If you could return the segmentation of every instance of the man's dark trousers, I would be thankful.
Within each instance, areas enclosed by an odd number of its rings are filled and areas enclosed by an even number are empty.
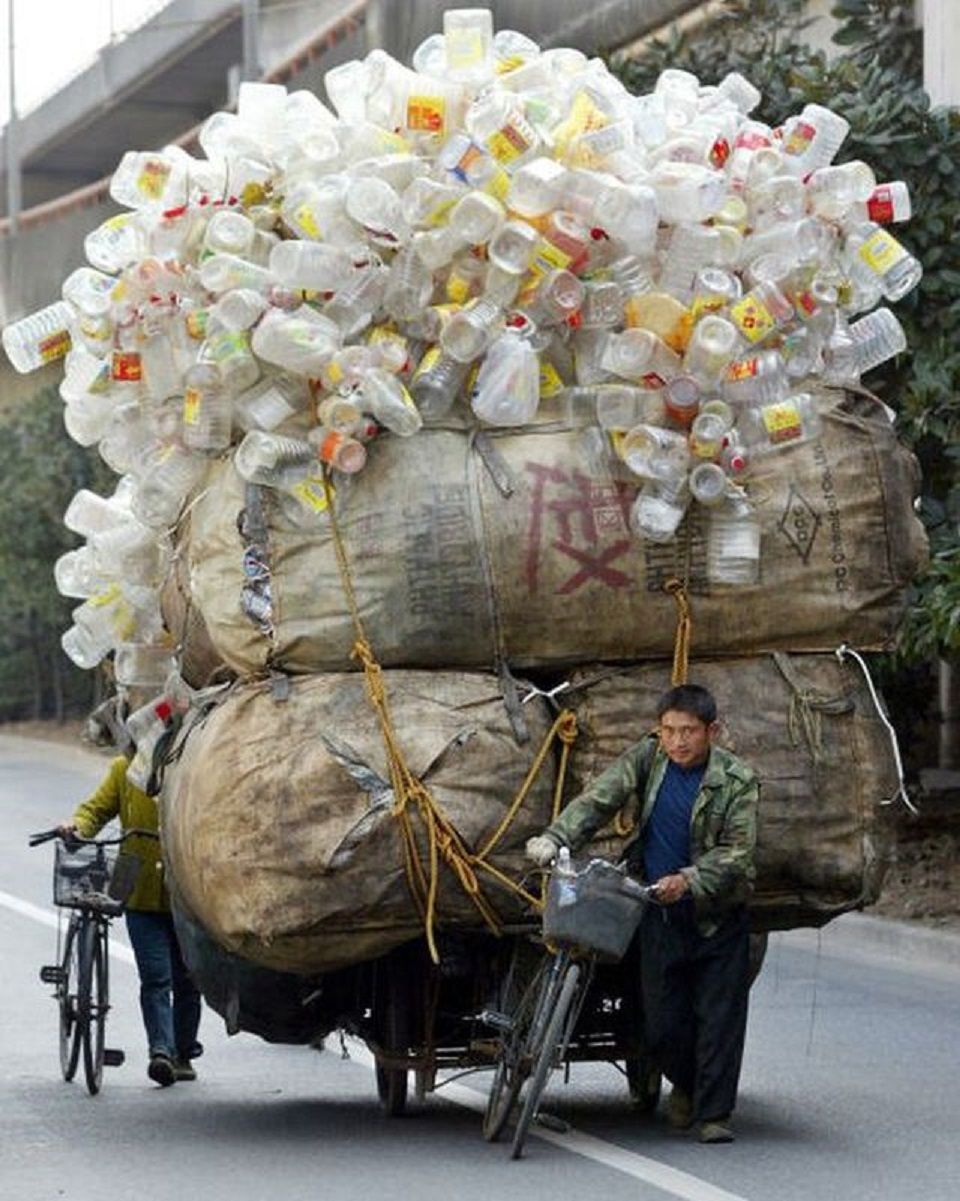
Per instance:
[[[692,1098],[695,1120],[708,1121],[727,1117],[734,1110],[744,1045],[749,987],[749,926],[746,910],[741,908],[728,915],[714,935],[703,937],[697,929],[693,904],[688,901],[671,906],[647,906],[640,928],[642,990],[647,1049],[666,1077]]]

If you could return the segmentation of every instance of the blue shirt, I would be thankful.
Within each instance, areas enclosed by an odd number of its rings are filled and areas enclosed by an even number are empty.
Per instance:
[[[691,861],[690,825],[693,806],[704,775],[705,764],[686,769],[670,762],[667,767],[652,810],[643,834],[643,878],[652,883],[689,865]]]

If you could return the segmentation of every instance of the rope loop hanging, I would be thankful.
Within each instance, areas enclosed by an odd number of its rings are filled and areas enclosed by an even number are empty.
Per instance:
[[[692,633],[692,616],[686,588],[682,581],[672,577],[663,584],[663,590],[673,597],[677,608],[677,624],[674,643],[674,652],[671,679],[672,685],[676,686],[687,682],[690,648]]]

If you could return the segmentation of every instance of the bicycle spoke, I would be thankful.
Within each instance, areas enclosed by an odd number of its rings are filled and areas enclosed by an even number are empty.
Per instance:
[[[59,1006],[59,1046],[61,1070],[64,1080],[70,1082],[74,1078],[78,1064],[81,1046],[80,1031],[77,1022],[77,992],[79,980],[79,942],[80,922],[72,917],[67,928],[60,966],[61,976],[57,986],[56,998]]]

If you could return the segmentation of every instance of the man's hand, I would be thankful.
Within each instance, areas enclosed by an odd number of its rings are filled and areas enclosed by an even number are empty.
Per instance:
[[[528,839],[525,845],[525,851],[526,857],[538,866],[545,867],[549,865],[556,856],[559,849],[558,843],[551,837],[547,835],[538,835]]]
[[[682,898],[689,890],[689,885],[686,877],[680,872],[662,877],[656,884],[656,899],[662,904],[673,904]]]

